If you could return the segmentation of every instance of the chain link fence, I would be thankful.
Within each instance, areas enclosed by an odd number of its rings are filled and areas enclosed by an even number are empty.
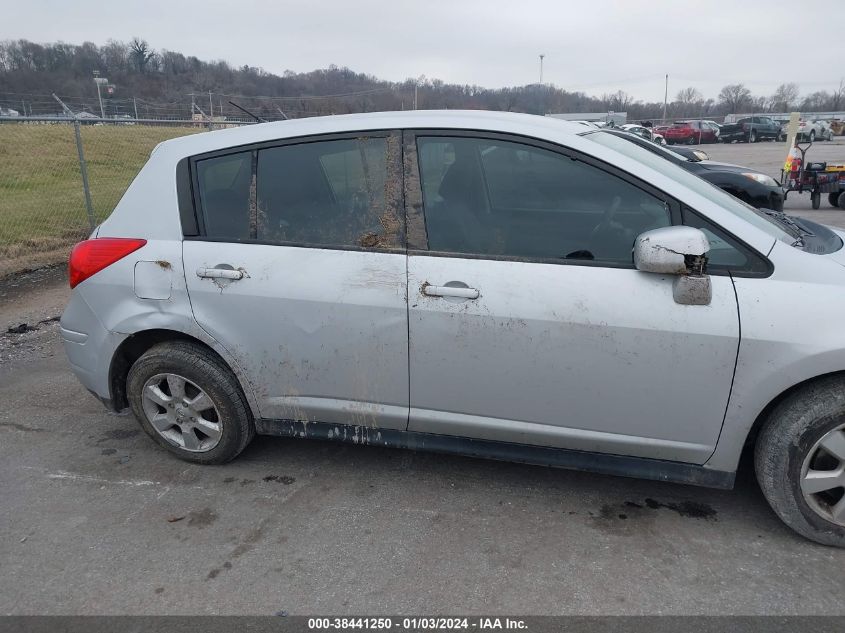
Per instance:
[[[164,140],[233,125],[229,123],[200,121],[150,121],[126,119],[110,121],[47,117],[0,120],[0,278],[13,273],[65,261],[73,244],[90,234],[94,227],[109,215],[156,145]]]

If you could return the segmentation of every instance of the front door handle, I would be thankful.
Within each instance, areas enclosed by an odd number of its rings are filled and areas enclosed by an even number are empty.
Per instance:
[[[244,276],[244,271],[230,268],[198,268],[196,272],[197,276],[201,278],[223,279],[236,280],[242,279]]]
[[[422,289],[424,295],[436,297],[453,297],[467,299],[477,299],[479,296],[479,292],[477,289],[464,286],[441,286],[425,285]]]

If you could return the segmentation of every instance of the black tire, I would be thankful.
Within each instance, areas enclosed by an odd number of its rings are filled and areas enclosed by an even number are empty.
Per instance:
[[[845,209],[845,191],[844,191],[839,194],[839,197],[837,201],[837,206],[842,209]]]
[[[696,140],[694,136],[692,136],[687,140],[687,144],[689,145],[693,145],[696,144]]]
[[[845,526],[838,525],[811,508],[801,490],[801,474],[805,459],[823,436],[845,424],[845,379],[836,376],[819,379],[800,388],[774,408],[757,439],[755,449],[755,468],[758,481],[767,500],[777,515],[791,528],[806,538],[825,545],[845,547]]]
[[[833,192],[828,194],[828,200],[830,205],[834,207],[840,207],[840,202],[839,198],[843,195],[837,192]]]
[[[821,205],[821,192],[812,192],[811,195],[811,205],[813,210],[818,210]]]
[[[815,130],[811,130],[810,134],[809,135],[809,142],[811,143],[815,142],[816,134],[815,135]]]
[[[757,140],[757,134],[755,130],[751,130],[749,134],[749,142],[754,144]]]
[[[135,416],[146,433],[161,446],[183,460],[204,464],[221,464],[231,460],[243,451],[255,435],[254,421],[246,399],[237,380],[229,368],[211,351],[197,344],[186,341],[172,341],[155,345],[142,355],[130,368],[126,387],[129,404]],[[220,438],[214,447],[204,452],[193,452],[169,442],[153,427],[144,411],[142,393],[145,383],[156,375],[166,373],[178,374],[202,389],[211,399],[219,414],[221,425]]]

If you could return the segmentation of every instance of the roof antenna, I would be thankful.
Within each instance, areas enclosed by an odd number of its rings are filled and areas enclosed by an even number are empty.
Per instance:
[[[242,111],[256,120],[257,122],[264,123],[268,122],[267,120],[254,114],[243,107],[237,104],[230,100],[228,103]]]

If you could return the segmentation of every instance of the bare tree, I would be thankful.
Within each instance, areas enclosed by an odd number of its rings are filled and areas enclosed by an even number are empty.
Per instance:
[[[633,102],[633,98],[628,94],[621,90],[620,90],[612,94],[603,94],[600,99],[606,109],[614,111],[626,111]]]
[[[694,87],[690,86],[679,91],[676,96],[676,102],[686,105],[699,103],[703,100],[703,96],[701,92]]]
[[[748,105],[751,100],[751,92],[742,84],[731,84],[723,87],[720,92],[718,97],[720,102],[728,113],[738,113],[744,106]]]
[[[841,78],[838,88],[832,93],[831,102],[831,110],[838,110],[842,109],[845,105],[845,78]]]
[[[801,104],[801,110],[813,112],[814,111],[822,111],[827,109],[833,100],[832,95],[826,91],[817,91],[805,97]]]
[[[697,89],[690,86],[679,91],[676,96],[675,101],[679,116],[685,116],[696,113],[700,109],[697,105],[703,102],[703,94]]]
[[[778,86],[774,94],[770,97],[769,102],[771,109],[777,111],[789,111],[797,104],[799,96],[799,89],[797,83],[785,83]]]
[[[147,42],[135,36],[129,43],[129,57],[133,65],[138,72],[143,74],[147,71],[148,67],[154,60],[156,55]]]

